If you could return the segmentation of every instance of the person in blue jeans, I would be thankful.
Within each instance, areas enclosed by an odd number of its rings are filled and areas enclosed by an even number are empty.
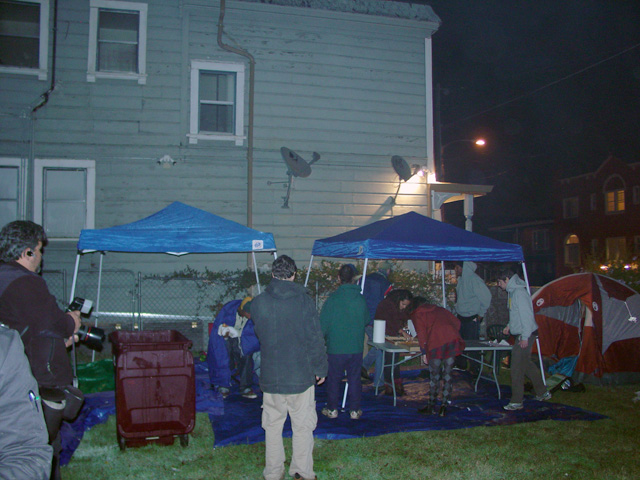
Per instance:
[[[365,332],[371,342],[373,339],[373,322],[375,318],[376,309],[387,293],[392,289],[392,285],[389,280],[389,276],[391,273],[391,262],[384,261],[381,262],[377,271],[366,276],[364,280],[364,289],[363,293],[369,313],[370,320],[368,324],[365,328]],[[374,348],[370,348],[367,354],[363,359],[362,364],[362,375],[364,379],[369,377],[369,370],[375,363],[374,382],[374,386],[383,386],[380,373],[382,371],[383,359],[383,351]]]
[[[361,380],[360,375],[364,338],[364,329],[370,318],[365,299],[360,292],[360,287],[352,283],[354,269],[349,265],[343,265],[338,272],[340,286],[324,303],[320,316],[321,325],[327,349],[329,370],[326,382],[328,402],[326,406],[321,413],[329,418],[337,418],[340,401],[340,387],[346,371],[348,385],[347,398],[350,418],[356,420],[362,416],[361,403]]]

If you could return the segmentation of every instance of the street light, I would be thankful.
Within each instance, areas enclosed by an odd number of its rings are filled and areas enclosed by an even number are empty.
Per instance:
[[[444,164],[443,160],[444,156],[444,152],[446,148],[453,144],[460,143],[472,143],[479,147],[483,147],[486,145],[486,141],[482,138],[478,138],[474,139],[460,139],[451,141],[441,146],[439,153],[439,168],[437,169],[439,172],[438,177],[440,181],[444,181]]]

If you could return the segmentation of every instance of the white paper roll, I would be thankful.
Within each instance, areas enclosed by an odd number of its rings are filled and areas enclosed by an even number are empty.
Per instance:
[[[386,320],[374,320],[373,335],[373,343],[385,343],[385,338]]]

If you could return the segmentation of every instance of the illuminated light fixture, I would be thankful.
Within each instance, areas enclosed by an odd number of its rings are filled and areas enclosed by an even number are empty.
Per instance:
[[[478,146],[482,146],[486,145],[486,141],[484,139],[480,138],[473,143]]]

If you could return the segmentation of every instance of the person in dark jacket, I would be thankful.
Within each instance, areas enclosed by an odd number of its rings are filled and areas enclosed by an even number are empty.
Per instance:
[[[360,374],[363,348],[364,344],[364,328],[369,322],[369,314],[366,303],[358,285],[352,284],[354,269],[349,265],[343,265],[338,272],[340,286],[324,303],[320,316],[320,320],[327,348],[329,368],[327,380],[327,405],[321,413],[329,418],[336,418],[338,414],[338,408],[340,400],[340,385],[346,371],[348,385],[347,396],[350,418],[358,419],[362,416],[361,403],[361,394],[362,388]]]
[[[57,305],[55,297],[50,293],[43,278],[36,273],[40,267],[42,259],[42,250],[48,241],[43,227],[30,221],[14,221],[4,226],[0,232],[0,322],[18,331],[22,339],[32,372],[38,384],[43,401],[42,406],[50,442],[53,447],[52,478],[56,479],[60,478],[59,463],[59,455],[61,447],[59,432],[65,413],[65,401],[64,388],[72,384],[73,373],[67,350],[80,326],[80,312],[76,311],[64,313]]]
[[[265,431],[265,466],[263,473],[265,480],[279,480],[285,477],[285,456],[281,430],[288,415],[291,419],[292,437],[292,456],[289,468],[289,476],[310,480],[315,478],[313,467],[313,435],[317,422],[315,399],[315,383],[322,384],[327,374],[328,367],[326,350],[318,316],[314,302],[303,286],[294,282],[297,269],[294,260],[284,255],[277,258],[272,265],[272,280],[263,293],[254,298],[251,307],[252,318],[261,347],[261,363],[260,386],[263,392],[262,426]]]
[[[404,330],[404,329],[409,318],[408,311],[409,306],[413,297],[410,291],[403,289],[395,289],[390,292],[378,306],[375,316],[376,320],[385,320],[385,336],[411,338]],[[393,381],[395,385],[396,394],[400,396],[404,395],[404,389],[398,366],[393,369]],[[385,395],[393,395],[393,391],[391,387],[391,368],[387,367],[384,369]],[[387,352],[384,356],[384,361],[385,365],[390,365],[392,360],[392,354]]]
[[[0,324],[0,480],[47,480],[51,472],[52,448],[48,443],[48,435],[42,412],[41,402],[36,381],[31,373],[29,364],[24,352],[24,347],[17,332]]]
[[[411,318],[416,330],[419,344],[423,357],[423,362],[428,365],[430,374],[430,385],[429,396],[427,405],[419,410],[420,413],[430,414],[435,413],[435,408],[440,380],[443,379],[442,390],[442,402],[438,413],[441,417],[446,415],[447,404],[452,391],[451,384],[451,374],[456,356],[462,354],[465,347],[465,343],[460,334],[460,320],[445,308],[426,303],[425,298],[417,297],[412,301],[411,312]]]

